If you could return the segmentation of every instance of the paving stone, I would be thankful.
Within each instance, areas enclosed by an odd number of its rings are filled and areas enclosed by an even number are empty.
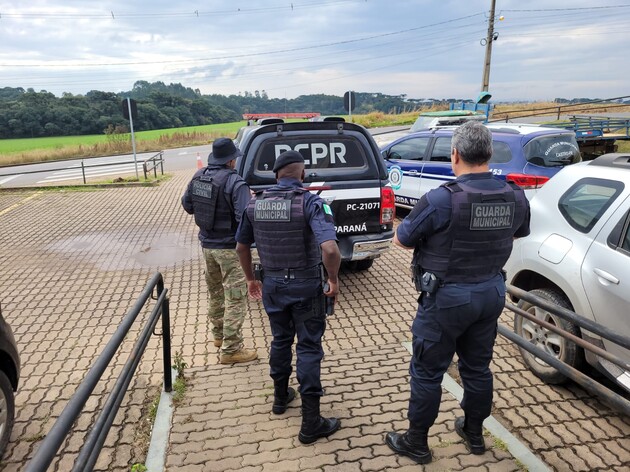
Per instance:
[[[409,395],[409,354],[399,343],[410,340],[410,326],[417,307],[408,269],[411,254],[396,247],[379,259],[369,271],[357,273],[342,270],[340,282],[341,293],[335,317],[330,318],[324,341],[322,414],[341,417],[342,429],[329,438],[304,447],[296,438],[301,424],[299,402],[278,418],[269,411],[273,384],[268,373],[270,330],[261,302],[250,300],[243,328],[246,345],[259,351],[259,362],[230,366],[218,365],[218,350],[214,348],[207,316],[207,299],[201,252],[192,218],[179,208],[179,198],[195,169],[175,172],[172,179],[156,188],[128,188],[90,192],[44,192],[26,201],[34,192],[0,193],[0,208],[13,208],[0,216],[0,242],[0,286],[4,314],[14,330],[22,355],[22,381],[16,399],[17,420],[1,470],[21,470],[40,442],[29,440],[47,432],[155,270],[161,271],[170,294],[173,353],[180,352],[187,363],[188,388],[183,401],[175,408],[166,464],[168,470],[295,471],[440,470],[517,470],[517,464],[507,452],[495,449],[480,457],[470,455],[452,429],[453,418],[462,414],[457,402],[444,392],[439,416],[429,438],[436,460],[422,469],[407,458],[395,456],[384,443],[385,432],[406,430]],[[630,462],[630,423],[575,385],[563,387],[545,385],[523,365],[518,349],[499,335],[491,368],[495,374],[495,416],[554,470],[623,470]],[[134,428],[145,416],[142,412],[148,385],[159,388],[162,384],[160,343],[152,339],[105,445],[103,470],[128,470],[124,463],[131,459]],[[125,342],[86,407],[75,428],[76,434],[62,445],[56,469],[68,470],[97,411],[101,411],[107,390],[134,344]],[[511,327],[512,315],[506,311],[499,322]]]

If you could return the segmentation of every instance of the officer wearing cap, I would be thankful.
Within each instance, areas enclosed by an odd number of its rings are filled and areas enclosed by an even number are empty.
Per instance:
[[[270,321],[273,338],[270,351],[270,375],[274,382],[273,414],[283,414],[295,396],[295,390],[288,385],[292,369],[292,345],[296,334],[297,374],[302,402],[302,424],[298,437],[301,442],[307,444],[332,434],[340,428],[340,421],[335,418],[325,418],[320,415],[320,399],[323,393],[320,377],[320,368],[323,352],[321,340],[326,326],[326,297],[336,297],[338,290],[338,271],[341,260],[331,209],[320,197],[307,191],[302,185],[305,165],[302,155],[295,151],[286,151],[278,156],[273,168],[278,184],[253,196],[237,232],[237,250],[251,297],[261,297]],[[263,270],[253,269],[250,247],[255,241]]]
[[[512,250],[513,238],[527,236],[529,232],[529,205],[523,191],[517,186],[494,177],[487,166],[492,154],[492,134],[486,127],[477,122],[468,122],[454,130],[451,151],[451,163],[456,179],[426,193],[397,229],[394,243],[401,247],[414,250],[413,266],[414,280],[420,293],[418,310],[412,326],[413,354],[410,364],[411,392],[408,415],[409,429],[402,434],[391,432],[386,435],[386,443],[396,452],[423,464],[431,462],[432,456],[427,444],[428,433],[438,414],[441,396],[441,382],[455,352],[458,356],[458,366],[464,389],[461,405],[465,415],[456,419],[454,426],[472,454],[482,454],[486,451],[481,423],[490,415],[493,395],[492,373],[489,368],[497,329],[497,321],[504,307],[505,287],[502,269]]]
[[[248,362],[257,359],[257,351],[243,348],[242,326],[247,309],[246,286],[235,250],[236,244],[235,235],[238,225],[251,197],[251,193],[247,184],[234,170],[236,159],[242,155],[230,138],[219,138],[214,141],[211,154],[208,159],[208,166],[199,170],[195,173],[182,198],[182,204],[186,212],[194,215],[195,222],[199,229],[199,236],[206,265],[205,275],[209,294],[208,305],[208,314],[213,327],[214,346],[220,348],[220,363],[225,364]]]

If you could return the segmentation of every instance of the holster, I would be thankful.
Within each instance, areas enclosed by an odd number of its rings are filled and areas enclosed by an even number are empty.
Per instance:
[[[264,276],[263,272],[263,268],[261,264],[257,263],[255,264],[254,265],[254,276],[255,280],[260,281],[262,281]]]
[[[419,265],[412,264],[411,267],[412,277],[412,281],[417,292],[421,292],[422,290],[421,285],[421,281],[423,270]]]
[[[420,283],[421,291],[428,294],[432,294],[436,293],[438,288],[440,284],[440,281],[434,273],[430,272],[424,272],[420,279]]]

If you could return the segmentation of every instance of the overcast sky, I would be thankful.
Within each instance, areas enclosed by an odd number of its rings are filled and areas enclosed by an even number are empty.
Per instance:
[[[396,95],[405,94],[410,98],[475,98],[481,88],[485,49],[480,43],[487,35],[491,0],[216,0],[196,1],[180,0],[90,1],[62,0],[0,0],[0,86],[32,88],[56,93],[84,94],[91,90],[120,92],[130,90],[136,80],[171,82],[198,89],[204,94],[234,94],[264,90],[272,98],[293,98],[300,95],[321,93],[339,95],[348,90]],[[630,50],[630,3],[623,0],[496,0],[495,29],[499,38],[493,43],[490,84],[493,100],[545,100],[576,97],[605,98],[630,95],[627,54]]]

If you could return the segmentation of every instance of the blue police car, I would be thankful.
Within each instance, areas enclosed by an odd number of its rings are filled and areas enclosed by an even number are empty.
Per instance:
[[[493,154],[490,164],[491,171],[498,177],[514,182],[523,188],[529,199],[547,181],[565,166],[581,161],[581,156],[574,131],[555,128],[547,128],[534,125],[493,123],[485,125],[493,132]],[[452,135],[455,127],[439,127],[408,134],[381,147],[381,152],[388,168],[390,183],[394,189],[396,206],[411,209],[423,194],[454,178],[450,161]]]

